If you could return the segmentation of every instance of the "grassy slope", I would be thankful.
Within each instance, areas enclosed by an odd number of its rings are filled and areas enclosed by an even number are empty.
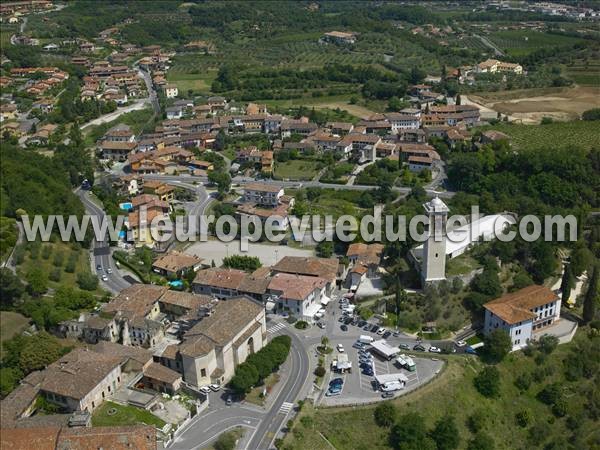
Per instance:
[[[484,398],[473,388],[473,379],[482,366],[478,359],[451,357],[449,365],[442,375],[424,388],[394,401],[399,413],[417,412],[424,416],[429,428],[443,415],[449,413],[455,416],[462,442],[460,449],[465,447],[465,442],[472,437],[465,420],[475,411],[482,410],[487,416],[485,431],[494,436],[497,449],[513,449],[540,448],[546,443],[571,434],[565,418],[557,419],[551,414],[549,407],[534,398],[545,383],[559,381],[565,388],[569,412],[577,413],[583,410],[586,400],[572,388],[583,383],[591,385],[592,381],[588,380],[569,383],[564,380],[561,361],[573,344],[561,345],[542,366],[554,371],[542,384],[533,383],[527,392],[521,394],[513,384],[516,377],[523,372],[531,372],[538,367],[534,361],[521,353],[512,354],[497,367],[501,373],[501,397],[495,400]],[[314,409],[306,406],[301,415],[311,417],[295,423],[294,431],[286,438],[286,449],[324,449],[331,448],[316,431],[322,433],[338,450],[387,449],[387,430],[377,427],[373,420],[373,407],[337,409]],[[528,433],[527,428],[520,428],[515,423],[514,414],[524,409],[528,410],[532,419],[531,423],[554,423],[530,444],[527,440]],[[587,439],[593,436],[598,440],[600,431],[591,420],[586,420],[578,433]],[[588,338],[581,329],[576,336],[576,340]]]
[[[560,47],[574,44],[582,40],[576,38],[567,36],[557,35],[528,30],[511,30],[509,31],[500,31],[492,33],[490,37],[492,41],[511,56],[518,57],[527,55],[541,48],[552,46]]]
[[[317,166],[319,162],[307,160],[291,160],[284,162],[275,162],[275,176],[280,179],[301,180],[311,180],[318,172]]]
[[[0,344],[13,337],[25,329],[29,323],[29,319],[18,313],[10,311],[0,311]],[[3,350],[0,345],[0,352]]]

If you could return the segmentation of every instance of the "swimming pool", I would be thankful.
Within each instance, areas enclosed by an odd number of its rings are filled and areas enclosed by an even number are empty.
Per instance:
[[[171,287],[178,288],[182,288],[183,286],[183,281],[181,280],[173,280],[168,283]]]
[[[128,211],[134,208],[131,202],[124,202],[126,203],[121,203],[119,206],[121,210]]]

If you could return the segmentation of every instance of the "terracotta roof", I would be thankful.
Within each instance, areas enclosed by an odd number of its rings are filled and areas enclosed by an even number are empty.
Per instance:
[[[126,362],[128,359],[133,360],[139,363],[143,366],[152,360],[152,353],[148,350],[141,347],[131,346],[127,346],[107,341],[100,340],[96,345],[86,347],[93,352],[102,354],[121,357],[122,362]]]
[[[247,273],[241,270],[233,269],[209,268],[198,272],[194,280],[195,284],[231,289],[238,289]]]
[[[107,375],[122,363],[121,357],[113,355],[105,355],[79,348],[72,351],[47,367],[43,372],[44,378],[41,384],[41,390],[80,400],[90,393]]]
[[[328,281],[336,278],[339,264],[337,258],[322,258],[312,257],[286,256],[278,262],[272,268],[273,271],[278,272],[321,277],[327,279]]]
[[[153,262],[152,267],[172,272],[177,272],[198,265],[204,260],[193,255],[189,255],[175,251],[172,251],[158,258]]]
[[[557,296],[552,290],[545,286],[537,285],[532,285],[515,292],[508,294],[484,304],[485,308],[509,324],[513,324],[535,318],[537,315],[531,311],[534,308],[557,300]]]
[[[172,384],[182,377],[179,373],[167,367],[160,364],[161,363],[152,362],[149,366],[145,368],[143,372],[144,376],[159,381],[170,384]]]
[[[275,184],[265,183],[248,183],[243,187],[245,191],[251,190],[253,191],[270,192],[277,193],[283,189],[283,187],[279,185]]]
[[[296,275],[285,273],[278,273],[273,276],[268,286],[269,290],[279,292],[281,296],[287,299],[302,301],[308,297],[311,293],[317,289],[323,289],[326,285],[328,280],[318,277],[312,276]]]
[[[224,346],[230,342],[246,327],[256,321],[256,317],[264,310],[264,306],[245,296],[240,296],[221,301],[217,305],[212,315],[204,318],[186,333],[184,337],[185,341],[180,346],[180,353],[193,357],[200,356],[206,354],[216,346]]]
[[[189,293],[171,290],[167,290],[160,298],[159,302],[165,304],[174,305],[191,310],[210,306],[215,300],[209,296]]]
[[[427,156],[411,156],[413,155],[409,156],[408,161],[410,163],[415,163],[428,164],[430,165],[433,161],[431,157]]]
[[[356,256],[358,263],[367,265],[372,264],[379,264],[384,249],[384,245],[376,243],[371,244],[359,243],[354,243],[349,246],[347,251],[346,256],[351,257]]]
[[[168,289],[167,287],[154,285],[142,284],[134,284],[124,289],[110,302],[105,306],[104,311],[109,313],[114,312],[122,312],[131,319],[138,317],[144,317],[151,311],[153,306]]]
[[[262,326],[260,322],[256,322],[243,334],[233,343],[233,346],[237,348],[244,344],[257,330],[261,328],[261,326]]]

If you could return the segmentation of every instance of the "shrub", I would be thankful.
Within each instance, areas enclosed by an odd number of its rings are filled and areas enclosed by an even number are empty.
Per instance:
[[[304,329],[308,328],[309,324],[305,321],[301,320],[298,320],[294,325],[296,329]]]
[[[488,366],[486,367],[475,377],[474,382],[475,388],[483,395],[490,398],[496,397],[499,395],[500,381],[500,374],[497,368]]]
[[[98,286],[98,278],[96,275],[89,273],[82,272],[77,274],[77,283],[80,289],[90,291],[94,291]]]
[[[214,446],[215,450],[234,450],[236,445],[236,440],[234,432],[228,432],[220,435],[216,442]]]
[[[531,418],[529,411],[525,410],[523,410],[515,414],[515,421],[517,425],[523,428],[527,427],[529,425]]]
[[[325,367],[321,366],[319,366],[315,369],[314,374],[318,377],[324,377],[326,373],[326,371]]]
[[[374,419],[376,424],[381,427],[389,427],[396,422],[397,410],[390,402],[385,402],[379,404],[374,411]]]

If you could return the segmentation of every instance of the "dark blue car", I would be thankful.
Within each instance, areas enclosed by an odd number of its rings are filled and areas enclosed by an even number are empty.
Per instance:
[[[476,350],[471,347],[472,346],[467,346],[464,351],[465,353],[470,354],[477,355],[477,354]]]

